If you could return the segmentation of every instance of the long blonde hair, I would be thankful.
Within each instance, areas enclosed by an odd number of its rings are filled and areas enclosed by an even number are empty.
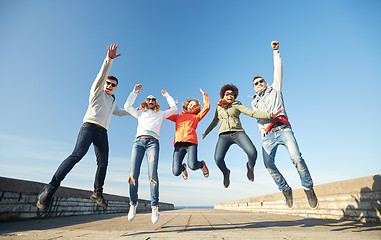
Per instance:
[[[150,109],[148,108],[148,104],[145,100],[145,102],[141,103],[139,107],[138,106],[138,110],[140,110],[144,111]],[[154,113],[157,113],[160,109],[161,108],[157,99],[155,102],[155,105],[153,109],[152,109]]]

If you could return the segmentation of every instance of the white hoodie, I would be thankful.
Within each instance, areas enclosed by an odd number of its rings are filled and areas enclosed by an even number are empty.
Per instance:
[[[147,132],[153,132],[159,137],[160,130],[162,121],[168,117],[172,115],[177,112],[177,107],[172,97],[168,95],[166,98],[170,108],[165,111],[159,111],[155,113],[152,109],[144,110],[138,110],[131,106],[135,101],[138,93],[131,92],[124,106],[125,110],[127,110],[130,114],[138,119],[138,125],[136,137],[143,135],[148,135]]]

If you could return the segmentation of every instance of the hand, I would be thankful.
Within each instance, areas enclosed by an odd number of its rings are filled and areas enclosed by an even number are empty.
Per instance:
[[[265,131],[261,131],[261,134],[262,138],[265,138],[265,134],[266,135]]]
[[[205,93],[200,87],[200,91],[202,94],[206,94]]]
[[[178,104],[178,100],[176,100],[175,102],[176,106]]]
[[[140,84],[136,84],[134,88],[134,91],[138,93],[140,93],[142,90],[142,85]]]
[[[118,45],[114,44],[109,46],[108,47],[108,56],[113,59],[114,59],[120,56],[122,54],[118,54],[117,56],[116,52],[118,47]]]
[[[167,91],[166,90],[162,90],[161,92],[164,97],[168,97],[169,95]]]
[[[279,41],[272,41],[271,44],[272,49],[274,50],[278,50],[279,48]]]
[[[283,112],[284,112],[284,108],[279,109],[277,112],[274,113],[271,113],[270,116],[272,118],[278,115]]]

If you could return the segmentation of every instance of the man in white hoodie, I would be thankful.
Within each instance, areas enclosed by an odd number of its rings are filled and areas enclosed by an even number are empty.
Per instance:
[[[57,169],[50,183],[44,187],[42,193],[38,196],[37,207],[44,211],[48,210],[51,204],[53,196],[63,180],[73,167],[77,163],[84,157],[93,142],[97,163],[97,168],[94,185],[94,191],[90,198],[102,207],[108,206],[103,196],[103,187],[107,169],[109,149],[107,132],[112,115],[123,116],[129,115],[129,113],[123,109],[118,108],[113,93],[116,89],[119,80],[113,76],[108,76],[113,60],[121,55],[116,53],[118,46],[115,44],[109,46],[107,55],[99,72],[90,90],[89,105],[87,111],[83,120],[83,124],[80,130],[75,147],[71,155],[66,158]]]
[[[151,219],[153,223],[157,222],[159,218],[158,206],[159,200],[159,182],[157,170],[158,169],[159,151],[159,135],[162,121],[177,112],[177,107],[172,97],[164,90],[161,91],[162,95],[166,98],[170,108],[164,111],[160,111],[160,106],[154,96],[149,95],[143,103],[137,109],[132,106],[135,101],[137,96],[142,90],[142,84],[138,84],[134,86],[134,91],[130,93],[124,107],[130,114],[138,119],[138,125],[136,137],[132,147],[131,166],[129,182],[130,190],[130,209],[128,215],[128,220],[131,221],[135,218],[138,201],[138,181],[140,173],[140,169],[144,155],[147,153],[148,161],[148,175],[149,173],[151,199],[152,215]]]

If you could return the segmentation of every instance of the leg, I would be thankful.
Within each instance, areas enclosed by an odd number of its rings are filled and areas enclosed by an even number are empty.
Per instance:
[[[216,147],[215,152],[215,156],[214,156],[216,164],[223,174],[226,175],[230,173],[230,171],[226,166],[224,158],[225,158],[226,153],[230,147],[233,143],[233,142],[231,139],[230,134],[220,134]]]
[[[263,140],[262,149],[264,165],[272,177],[274,181],[277,185],[279,190],[282,191],[290,188],[285,179],[282,175],[277,168],[275,164],[275,157],[278,146],[278,143],[276,142],[275,133],[268,133]]]
[[[69,156],[62,162],[52,178],[50,185],[56,190],[60,185],[62,181],[71,170],[77,162],[78,162],[82,159],[87,152],[93,140],[93,136],[94,132],[91,125],[84,123],[79,132],[75,148],[70,156]]]
[[[104,129],[98,128],[96,134],[96,136],[94,136],[94,141],[93,143],[96,156],[97,164],[97,169],[94,184],[94,192],[98,194],[98,195],[102,195],[103,191],[104,180],[105,180],[107,170],[108,162],[109,149],[107,131]]]
[[[248,157],[248,164],[251,169],[253,169],[255,165],[257,157],[257,151],[254,145],[250,139],[245,132],[241,131],[237,132],[236,131],[233,135],[233,140],[238,146],[242,148],[247,155]]]
[[[192,143],[190,143],[188,147],[186,149],[188,153],[188,162],[189,168],[193,170],[194,171],[200,169],[204,166],[202,162],[198,161],[197,150],[197,145]]]
[[[290,128],[286,128],[281,131],[280,132],[279,141],[283,141],[282,142],[286,147],[290,155],[290,157],[298,172],[301,181],[301,185],[305,188],[308,189],[312,189],[313,187],[313,182],[307,166],[304,160],[300,151],[296,140],[293,132]]]
[[[181,145],[181,144],[176,143],[175,148],[173,155],[173,158],[172,171],[175,176],[179,176],[185,169],[182,163],[186,153],[185,147],[184,149]]]
[[[140,174],[140,170],[142,162],[145,152],[144,139],[137,137],[134,141],[132,148],[131,161],[131,167],[129,181],[130,203],[132,205],[136,205],[138,201],[138,179]]]
[[[146,146],[147,150],[148,162],[148,171],[150,182],[151,205],[152,206],[157,206],[159,202],[159,181],[157,169],[158,169],[159,153],[159,142],[158,140],[154,138],[150,138]]]

